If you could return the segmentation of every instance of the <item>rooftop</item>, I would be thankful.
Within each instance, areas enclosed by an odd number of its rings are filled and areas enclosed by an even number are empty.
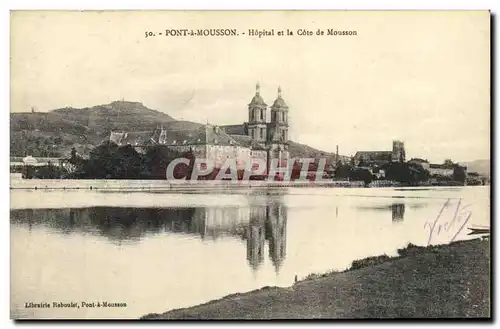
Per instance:
[[[135,132],[111,132],[108,139],[120,146],[126,145],[137,146],[168,145],[172,146],[177,145],[204,145],[241,146],[250,147],[253,149],[264,149],[248,136],[241,135],[237,134],[233,135],[227,133],[223,128],[208,124],[194,130],[167,130],[157,129],[153,131]]]

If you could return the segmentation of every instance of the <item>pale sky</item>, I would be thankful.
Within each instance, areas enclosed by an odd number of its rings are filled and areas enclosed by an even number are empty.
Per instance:
[[[290,139],[333,153],[338,143],[341,154],[352,155],[359,150],[391,150],[393,139],[404,140],[408,157],[421,157],[440,163],[446,158],[461,161],[490,158],[490,12],[342,12],[251,12],[145,12],[14,12],[11,16],[11,112],[27,112],[33,105],[39,112],[67,106],[82,107],[98,105],[121,99],[141,102],[146,106],[166,113],[177,119],[216,124],[236,124],[247,120],[247,105],[255,93],[255,83],[260,81],[262,97],[270,106],[276,97],[278,85],[283,88],[283,97],[289,106]],[[219,37],[145,37],[146,30],[158,33],[170,29],[233,28],[246,35]],[[357,36],[326,36],[326,29],[357,30]],[[275,36],[248,37],[248,29],[274,29]],[[325,36],[296,36],[297,29],[325,30]],[[276,36],[277,30],[294,30],[294,36]]]

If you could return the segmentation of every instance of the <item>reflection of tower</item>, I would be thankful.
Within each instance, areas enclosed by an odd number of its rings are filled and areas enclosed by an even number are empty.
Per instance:
[[[251,267],[255,270],[261,265],[264,259],[265,232],[263,217],[251,217],[247,234],[247,260]],[[252,212],[252,207],[250,211]]]
[[[29,232],[33,231],[32,230],[33,222],[34,213],[33,209],[28,209],[28,220]]]
[[[255,270],[264,262],[264,254],[265,240],[268,240],[269,250],[269,257],[274,266],[277,274],[278,273],[286,256],[286,231],[287,221],[286,208],[282,201],[270,198],[263,204],[250,206],[250,218],[248,226],[246,230],[247,248],[247,259],[250,266]]]
[[[286,231],[287,219],[285,206],[280,202],[276,203],[272,203],[267,206],[266,229],[266,237],[269,241],[269,256],[275,268],[276,273],[278,273],[286,256]]]
[[[191,230],[193,232],[197,232],[199,233],[202,240],[204,240],[207,235],[206,214],[205,209],[203,208],[197,208],[194,212],[192,219]]]
[[[405,206],[405,204],[392,204],[392,220],[395,221],[400,221],[404,220]]]

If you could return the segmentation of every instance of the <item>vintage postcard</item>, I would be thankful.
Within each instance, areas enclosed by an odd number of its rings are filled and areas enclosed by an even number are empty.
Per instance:
[[[11,11],[10,194],[11,297],[10,312],[12,319],[310,319],[491,318],[490,215],[490,11]]]

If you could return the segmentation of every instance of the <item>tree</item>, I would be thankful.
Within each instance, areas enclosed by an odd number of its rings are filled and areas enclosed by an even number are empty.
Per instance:
[[[367,186],[372,182],[373,178],[373,177],[370,171],[366,169],[356,168],[352,168],[350,171],[349,176],[350,180],[357,181],[363,181],[365,185],[366,186]]]
[[[412,164],[397,162],[393,162],[384,166],[385,171],[387,179],[404,183],[412,185],[423,181],[427,181],[430,176],[429,171],[425,170],[420,164]]]
[[[64,168],[57,166],[54,165],[49,162],[50,163],[46,166],[35,168],[33,175],[33,178],[48,179],[58,179],[62,177],[63,175],[67,174],[67,172]]]
[[[69,163],[75,165],[75,166],[79,164],[81,161],[82,160],[78,155],[75,147],[72,147],[70,155]]]
[[[126,145],[115,150],[114,156],[115,160],[114,161],[115,166],[114,177],[115,178],[132,179],[140,177],[141,169],[141,157],[134,148],[130,145]]]
[[[445,159],[444,164],[446,166],[450,167],[455,166],[455,165],[451,159]]]
[[[87,178],[115,178],[116,174],[116,164],[115,153],[118,147],[115,143],[108,141],[98,146],[91,151],[88,161],[85,164],[83,171],[83,175]]]
[[[338,178],[345,178],[349,177],[349,174],[352,168],[352,166],[348,164],[342,164],[342,162],[338,160],[337,165],[335,171],[335,177]]]
[[[353,168],[355,165],[355,158],[353,157],[352,156],[350,160],[350,164]]]
[[[171,161],[179,157],[183,157],[182,153],[173,150],[165,146],[157,145],[158,146],[149,147],[145,153],[142,158],[142,171],[144,176],[155,179],[166,179],[166,170]]]
[[[141,172],[141,157],[132,146],[128,145],[119,148],[114,142],[107,142],[100,145],[91,151],[89,159],[85,163],[82,175],[87,178],[129,179],[140,178]]]

